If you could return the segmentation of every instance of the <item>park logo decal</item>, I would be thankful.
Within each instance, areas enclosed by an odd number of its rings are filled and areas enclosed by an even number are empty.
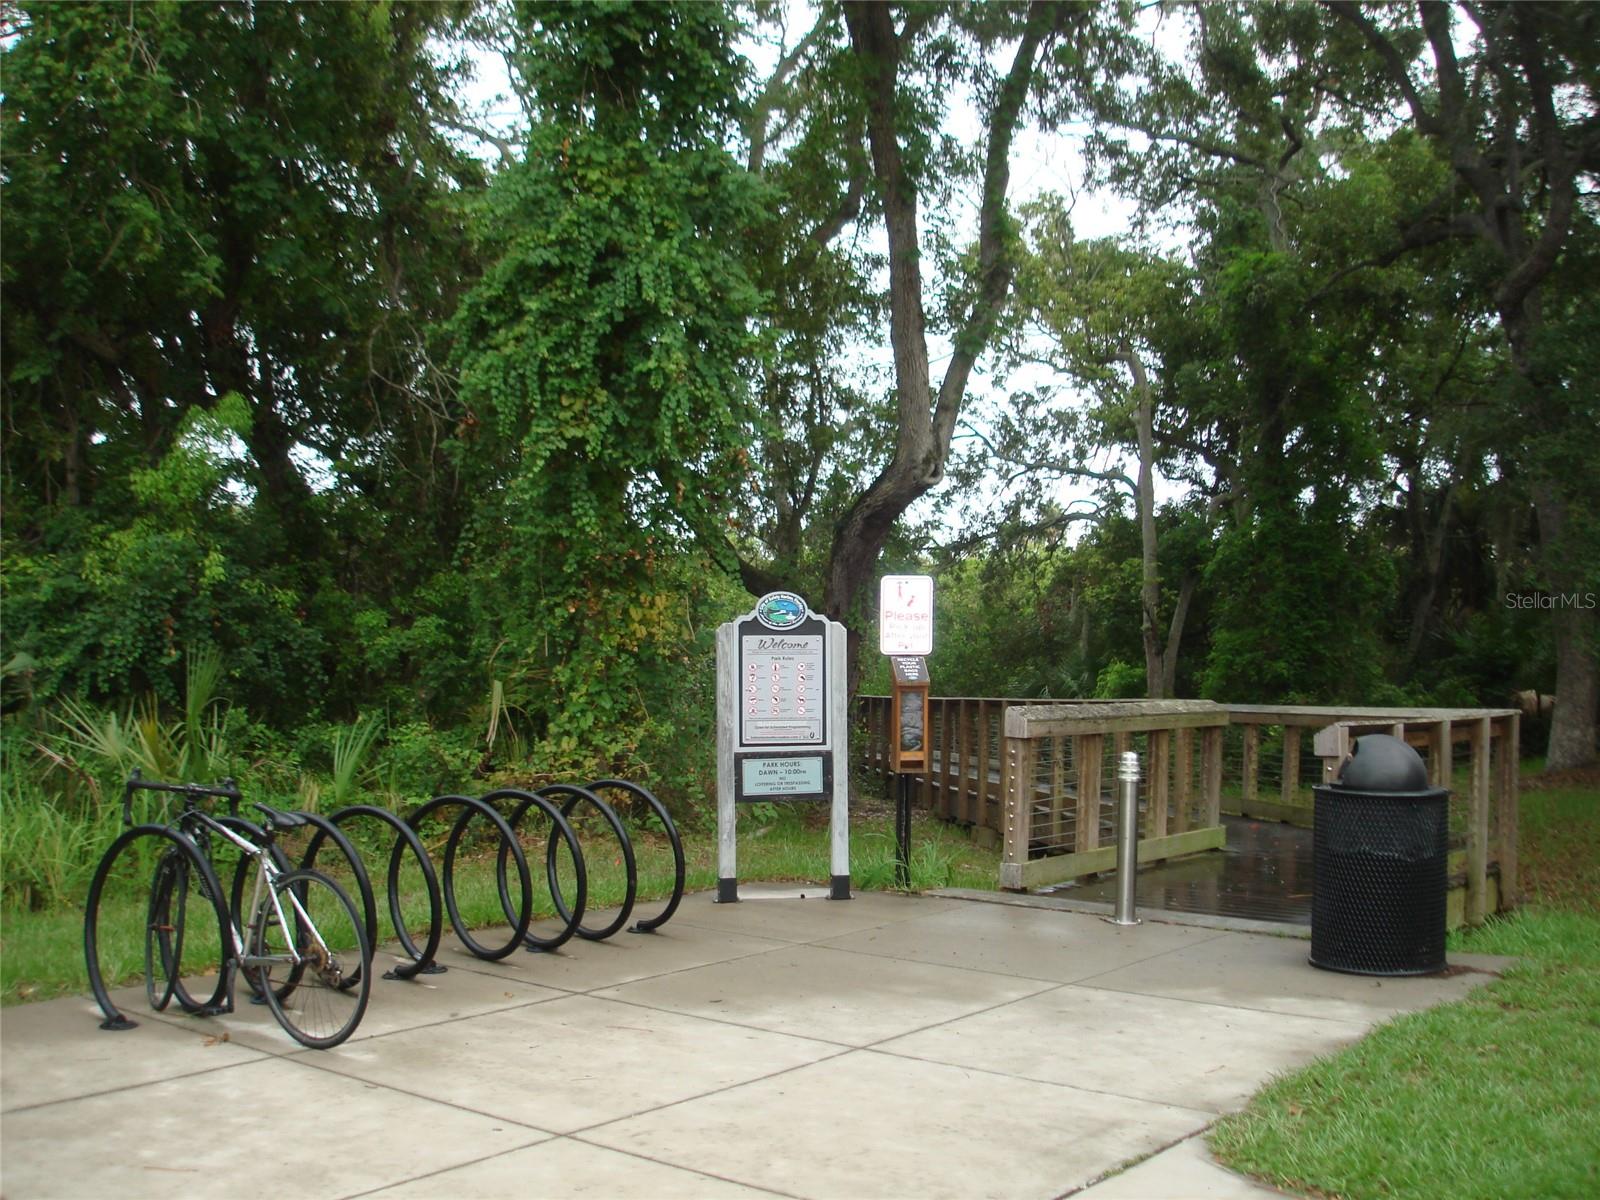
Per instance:
[[[767,628],[780,631],[793,628],[806,618],[806,603],[798,595],[788,592],[773,592],[762,597],[756,605],[755,614],[759,622]]]

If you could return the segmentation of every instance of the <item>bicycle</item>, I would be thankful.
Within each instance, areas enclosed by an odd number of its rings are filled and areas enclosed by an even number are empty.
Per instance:
[[[230,780],[218,788],[144,781],[135,773],[125,788],[123,810],[124,831],[105,853],[90,884],[85,925],[85,952],[92,990],[106,1018],[103,1029],[126,1029],[135,1025],[119,1011],[106,989],[99,961],[99,926],[102,892],[126,853],[137,863],[152,841],[159,847],[144,916],[144,960],[147,997],[158,1012],[176,999],[183,1010],[198,1016],[232,1013],[236,981],[240,975],[290,1036],[307,1047],[326,1049],[344,1042],[358,1026],[371,995],[372,953],[362,918],[349,896],[332,878],[312,869],[289,869],[275,843],[278,834],[307,824],[305,817],[254,804],[265,820],[258,826],[236,815],[240,795]],[[204,904],[214,920],[221,961],[216,988],[208,999],[196,999],[183,983],[185,943],[199,936],[190,906]],[[249,924],[242,926],[226,900],[209,852],[214,838],[240,853],[233,894],[242,900],[241,873],[255,871]],[[172,824],[133,823],[132,800],[139,789],[183,796],[184,809]],[[230,814],[216,818],[199,806],[208,797],[229,800]]]

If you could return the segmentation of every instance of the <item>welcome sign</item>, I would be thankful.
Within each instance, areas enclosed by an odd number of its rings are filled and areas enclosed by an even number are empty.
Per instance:
[[[847,802],[848,782],[847,756],[848,736],[844,694],[846,634],[843,626],[811,611],[802,598],[786,591],[764,595],[749,614],[718,627],[718,750],[719,902],[737,901],[736,846],[737,804],[747,801],[812,800],[831,802],[831,898],[849,898]]]

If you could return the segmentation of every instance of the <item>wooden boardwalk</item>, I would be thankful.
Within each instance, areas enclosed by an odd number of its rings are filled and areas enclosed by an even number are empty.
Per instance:
[[[1142,867],[1137,877],[1137,902],[1140,909],[1206,914],[1309,926],[1312,882],[1312,830],[1281,823],[1225,815],[1226,849]],[[1115,874],[1080,878],[1042,891],[1075,899],[1114,902],[1116,893]]]

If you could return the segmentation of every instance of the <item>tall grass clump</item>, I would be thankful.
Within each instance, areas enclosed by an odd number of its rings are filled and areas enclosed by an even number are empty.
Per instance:
[[[0,789],[0,892],[6,912],[27,912],[80,907],[99,854],[113,834],[117,818],[98,804],[85,808],[64,804],[43,793],[26,777],[9,772]]]
[[[190,781],[213,781],[228,773],[232,760],[233,711],[217,694],[224,675],[221,657],[211,649],[191,654],[186,661],[184,707],[181,718],[165,719],[154,694],[123,710],[101,709],[63,697],[49,718],[54,730],[38,745],[43,755],[66,770],[125,775],[136,769],[149,778]]]

